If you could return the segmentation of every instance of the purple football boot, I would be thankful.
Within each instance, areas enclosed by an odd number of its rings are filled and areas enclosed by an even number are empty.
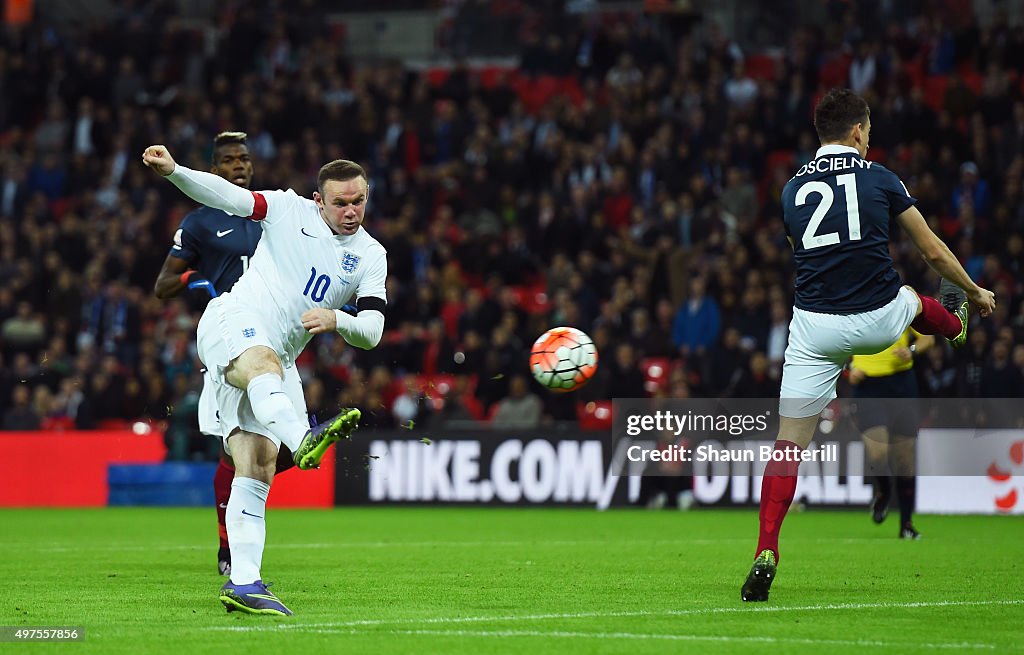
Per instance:
[[[267,587],[261,580],[257,580],[253,583],[244,585],[234,584],[230,580],[222,586],[219,598],[229,613],[236,610],[252,614],[265,614],[283,616],[289,616],[293,614]]]

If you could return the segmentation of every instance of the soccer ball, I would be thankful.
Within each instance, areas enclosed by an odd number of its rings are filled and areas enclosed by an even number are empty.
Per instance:
[[[549,330],[540,336],[532,345],[530,357],[530,367],[536,381],[555,392],[569,392],[577,389],[587,382],[596,372],[598,360],[597,350],[592,340],[586,333],[571,327],[557,327]]]

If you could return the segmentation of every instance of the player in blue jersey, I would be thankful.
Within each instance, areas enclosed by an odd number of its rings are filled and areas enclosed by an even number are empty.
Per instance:
[[[810,444],[822,409],[836,396],[836,384],[845,364],[854,355],[878,353],[891,345],[911,326],[921,334],[942,334],[957,348],[966,341],[969,306],[973,304],[981,316],[988,316],[996,306],[994,294],[973,282],[948,247],[931,231],[900,178],[878,163],[866,161],[871,126],[869,106],[861,97],[847,89],[833,89],[818,103],[813,120],[821,145],[812,161],[802,166],[782,190],[785,227],[796,261],[795,304],[781,382],[779,432],[772,458],[763,474],[760,504],[760,534],[754,564],[741,590],[742,601],[766,601],[777,569],[779,529],[795,494],[801,452]],[[889,255],[890,221],[896,220],[931,267],[943,277],[939,290],[941,303],[902,284]]]
[[[158,298],[167,299],[177,296],[186,289],[200,289],[214,297],[229,291],[245,270],[256,249],[263,231],[259,224],[210,207],[201,206],[185,216],[173,237],[173,243],[155,283],[154,292]],[[249,190],[255,169],[247,145],[247,135],[243,132],[222,132],[214,138],[210,172]],[[230,575],[231,560],[226,524],[226,509],[235,472],[233,461],[222,449],[214,481],[219,536],[218,571],[221,575]],[[219,435],[217,412],[211,395],[204,384],[199,405],[200,432],[207,435]],[[284,447],[278,458],[277,473],[294,466],[291,453]]]
[[[259,225],[214,208],[201,206],[185,216],[173,237],[173,244],[154,285],[155,295],[164,300],[177,295],[187,288],[204,288],[214,297],[229,290],[246,269],[262,234],[262,230]],[[247,135],[242,132],[222,132],[215,137],[210,171],[248,190],[253,177],[254,169],[246,141]]]

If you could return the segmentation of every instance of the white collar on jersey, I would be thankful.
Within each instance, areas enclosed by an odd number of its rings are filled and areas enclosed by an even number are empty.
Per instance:
[[[830,144],[819,147],[814,157],[817,158],[828,155],[834,155],[851,153],[859,155],[860,154],[855,147],[836,144]]]
[[[342,245],[350,244],[360,238],[360,233],[364,231],[361,224],[357,229],[357,231],[351,235],[336,234],[328,225],[327,228],[330,234],[330,238],[334,239],[338,243]]]

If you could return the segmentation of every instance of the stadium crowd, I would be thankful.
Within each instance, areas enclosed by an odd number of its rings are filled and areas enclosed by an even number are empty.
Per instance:
[[[968,272],[1000,300],[994,317],[974,323],[965,349],[932,348],[916,366],[924,395],[939,397],[1018,396],[1024,389],[1024,99],[1018,62],[1024,61],[1024,27],[999,16],[983,28],[973,15],[934,1],[912,15],[870,17],[848,2],[831,26],[794,27],[776,52],[749,52],[714,27],[687,29],[645,14],[561,15],[557,24],[523,20],[521,67],[476,69],[461,61],[449,72],[421,71],[394,62],[357,64],[346,57],[344,35],[305,14],[244,4],[219,16],[215,39],[175,20],[169,3],[127,3],[117,21],[58,31],[33,24],[0,32],[0,428],[90,427],[133,418],[165,420],[201,386],[193,336],[204,299],[199,294],[160,302],[151,290],[179,222],[192,207],[138,162],[145,145],[164,142],[189,167],[207,168],[212,137],[221,130],[245,130],[256,165],[254,188],[292,188],[308,196],[321,163],[342,156],[367,165],[372,189],[365,227],[389,249],[389,304],[384,342],[374,352],[355,351],[339,337],[319,336],[302,359],[310,412],[327,416],[338,404],[364,407],[365,423],[383,428],[430,420],[491,418],[503,426],[576,418],[577,402],[649,395],[764,397],[776,396],[792,299],[792,264],[781,222],[780,189],[817,148],[810,116],[815,100],[829,86],[846,85],[865,95],[872,107],[871,153],[903,179],[926,217],[963,259]],[[603,358],[595,379],[575,395],[548,394],[530,381],[526,363],[532,339],[554,325],[573,325],[592,335]],[[891,250],[906,283],[933,293],[939,280],[903,241]]]

